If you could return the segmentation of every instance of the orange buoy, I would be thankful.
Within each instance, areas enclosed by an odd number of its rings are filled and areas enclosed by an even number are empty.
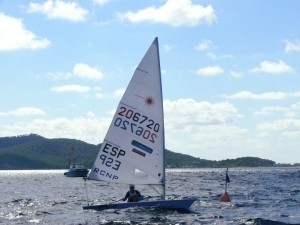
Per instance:
[[[231,198],[227,192],[225,191],[223,195],[220,197],[220,201],[223,202],[231,202]]]
[[[223,195],[221,196],[219,200],[222,202],[231,202],[231,198],[229,194],[227,192],[227,186],[229,182],[230,184],[230,180],[228,174],[228,167],[226,171],[225,187],[225,191]]]

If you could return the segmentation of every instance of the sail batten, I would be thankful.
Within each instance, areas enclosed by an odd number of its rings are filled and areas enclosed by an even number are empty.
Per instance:
[[[163,107],[158,46],[158,40],[156,37],[136,69],[128,86],[124,94],[119,103],[110,126],[99,151],[98,155],[92,168],[87,177],[89,179],[120,183],[151,184],[162,184],[164,180],[164,134]]]
[[[137,68],[137,70],[145,73],[148,73],[148,71],[143,70],[139,68]]]

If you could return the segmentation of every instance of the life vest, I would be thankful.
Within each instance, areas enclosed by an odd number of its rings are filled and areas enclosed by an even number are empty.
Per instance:
[[[138,195],[136,191],[135,189],[133,193],[129,191],[129,197],[138,196]]]

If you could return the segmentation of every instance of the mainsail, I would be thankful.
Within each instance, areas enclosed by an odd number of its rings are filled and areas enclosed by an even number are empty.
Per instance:
[[[158,43],[158,37],[153,42],[135,71],[133,76],[118,106],[94,164],[87,177],[89,179],[120,183],[147,184],[164,184],[164,131],[163,108],[160,65]]]

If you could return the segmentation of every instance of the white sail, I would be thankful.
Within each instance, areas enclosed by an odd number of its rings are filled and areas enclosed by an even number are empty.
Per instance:
[[[156,37],[142,60],[136,69],[130,82],[119,104],[108,131],[106,135],[94,164],[88,175],[88,179],[108,181],[109,182],[141,184],[163,184],[164,180],[164,130],[163,109],[160,64],[159,57],[158,40]]]

